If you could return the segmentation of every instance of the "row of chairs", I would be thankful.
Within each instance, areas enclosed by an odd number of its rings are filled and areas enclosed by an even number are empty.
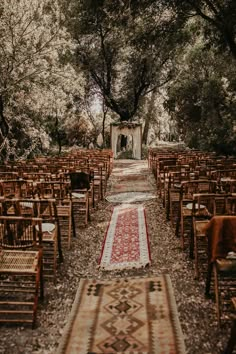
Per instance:
[[[40,174],[40,179],[38,172],[34,172],[34,179],[26,173],[25,178],[14,175],[5,171],[0,178],[0,323],[30,323],[36,326],[38,302],[44,298],[44,279],[52,279],[55,283],[58,270],[64,258],[64,247],[71,248],[71,235],[76,236],[76,225],[82,225],[86,226],[89,222],[91,210],[96,207],[98,203],[103,197],[108,176],[107,172],[103,174],[103,168],[97,168],[97,177],[83,171],[71,171],[62,179],[53,178],[51,173]]]
[[[230,298],[235,297],[236,285],[236,259],[232,257],[236,251],[236,242],[234,238],[234,232],[236,232],[236,198],[235,189],[236,183],[235,179],[236,171],[235,159],[227,159],[225,165],[222,158],[220,164],[212,154],[206,155],[203,160],[203,155],[196,153],[196,156],[182,152],[166,153],[155,151],[155,157],[152,151],[149,166],[152,170],[157,182],[158,193],[166,210],[167,220],[170,220],[174,229],[175,227],[176,236],[180,238],[181,247],[183,251],[187,250],[189,255],[194,261],[194,273],[195,279],[199,279],[205,276],[206,285],[205,292],[206,296],[210,295],[212,283],[214,286],[214,296],[216,303],[216,310],[218,323],[220,324],[222,319],[226,317],[229,309]],[[215,228],[210,226],[212,222],[222,225],[230,224],[230,240],[234,240],[230,245],[222,238],[225,233],[221,228],[221,232],[216,233]],[[225,247],[225,252],[221,258],[217,258],[212,257],[212,244],[218,243],[218,247]]]

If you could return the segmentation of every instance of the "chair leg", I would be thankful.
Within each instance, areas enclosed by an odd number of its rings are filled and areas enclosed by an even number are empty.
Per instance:
[[[184,219],[185,218],[181,217],[180,224],[180,230],[181,246],[183,250],[184,248]]]
[[[199,271],[198,256],[198,242],[196,234],[194,237],[194,246],[193,244],[194,252],[194,257],[195,273],[195,279],[199,279]]]
[[[180,216],[180,211],[178,211],[178,215],[176,225],[175,235],[178,237],[179,237],[179,232],[180,224],[180,220],[181,214]]]
[[[70,250],[71,246],[71,239],[72,225],[71,215],[69,215],[68,226],[68,250]]]
[[[221,312],[220,305],[221,307],[220,300],[219,287],[218,276],[217,267],[215,263],[213,266],[214,281],[215,295],[216,308],[217,316],[217,318],[219,326],[221,325]]]
[[[226,347],[222,354],[232,354],[235,346],[236,344],[236,319],[234,319],[233,322],[231,329],[230,337],[229,339]]]
[[[190,239],[189,255],[190,259],[193,259],[194,257],[194,230],[193,221],[191,224]]]
[[[61,264],[63,261],[63,256],[61,242],[61,234],[59,222],[57,222],[58,231],[57,240],[57,247],[58,251],[59,261]]]
[[[213,266],[212,263],[209,263],[208,266],[206,279],[205,290],[205,296],[208,297],[210,296],[210,285],[211,281],[212,271]]]
[[[44,283],[43,268],[43,259],[42,250],[39,252],[41,252],[40,259],[40,300],[43,301],[44,299]]]
[[[72,225],[73,233],[73,237],[76,237],[76,231],[75,222],[74,211],[73,204],[72,202],[71,211],[71,215]]]

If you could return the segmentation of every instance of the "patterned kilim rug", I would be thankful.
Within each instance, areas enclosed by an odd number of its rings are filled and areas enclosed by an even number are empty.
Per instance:
[[[157,197],[155,193],[141,192],[127,192],[125,193],[121,193],[109,195],[105,199],[111,203],[131,203],[147,201],[147,200],[154,199]]]
[[[118,182],[116,185],[112,186],[112,194],[116,193],[127,192],[148,192],[151,190],[150,185],[144,182],[140,183],[128,181],[126,182]]]
[[[146,266],[150,263],[150,254],[144,207],[143,205],[122,204],[122,205],[114,207],[109,226],[105,238],[99,263],[100,267],[106,270],[136,268],[140,268]]]
[[[114,180],[111,186],[111,192],[112,194],[116,193],[127,192],[148,192],[156,189],[155,188],[155,187],[151,185],[147,177],[148,176],[137,175],[131,176],[133,175],[130,175],[120,178]]]
[[[185,354],[185,348],[182,332],[179,321],[175,300],[169,275],[151,278],[142,278],[106,280],[97,280],[81,279],[74,303],[71,312],[70,317],[64,330],[57,352],[57,354],[111,354],[117,353],[130,354]]]

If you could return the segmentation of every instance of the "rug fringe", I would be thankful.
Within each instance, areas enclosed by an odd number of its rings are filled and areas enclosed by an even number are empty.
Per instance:
[[[169,305],[172,315],[172,323],[175,330],[174,332],[176,336],[176,343],[178,347],[178,353],[181,354],[186,354],[186,351],[182,329],[180,323],[178,311],[173,288],[170,276],[168,274],[164,275],[163,275],[165,279],[168,291],[167,293],[169,298]]]
[[[104,271],[121,270],[127,270],[136,269],[145,268],[151,265],[151,262],[140,263],[140,262],[138,263],[132,263],[134,264],[127,263],[116,265],[118,264],[108,265],[98,265],[97,269],[103,270]]]
[[[72,306],[67,322],[67,323],[63,330],[63,333],[60,340],[59,345],[55,354],[65,354],[66,348],[68,344],[71,330],[72,330],[73,324],[75,319],[77,315],[77,310],[78,310],[81,299],[81,296],[84,284],[85,279],[80,279],[79,285],[76,294],[75,299]]]

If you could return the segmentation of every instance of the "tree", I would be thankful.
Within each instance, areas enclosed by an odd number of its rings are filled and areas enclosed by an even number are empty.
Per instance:
[[[17,144],[22,145],[21,137],[27,135],[27,128],[34,125],[36,117],[39,118],[38,112],[33,112],[33,106],[36,107],[38,103],[32,104],[34,100],[33,96],[35,92],[43,91],[46,84],[52,80],[52,76],[56,76],[62,71],[59,62],[60,56],[71,44],[69,37],[65,30],[61,25],[62,20],[59,6],[56,1],[50,3],[45,0],[2,0],[0,7],[0,33],[1,37],[0,50],[0,69],[1,73],[0,80],[0,151],[2,152],[13,148],[12,142],[15,142],[15,153],[16,155]],[[14,130],[16,125],[16,121],[22,121],[19,127],[26,131],[16,136]],[[42,128],[35,128],[38,132],[36,141],[38,141]],[[25,125],[23,121],[24,119],[28,122]],[[29,103],[28,109],[25,100]],[[23,114],[22,110],[23,106],[25,109]]]
[[[168,1],[164,0],[163,2],[168,9],[171,7],[178,15],[181,20],[181,23],[184,23],[190,18],[197,16],[201,17],[206,23],[205,32],[206,37],[211,39],[211,45],[215,44],[222,49],[227,46],[232,55],[236,60],[236,4],[235,0],[184,0],[186,1],[178,0],[174,0]]]
[[[174,66],[172,60],[177,49],[176,42],[180,43],[182,39],[181,33],[175,33],[175,22],[170,12],[166,14],[163,8],[147,7],[144,12],[135,12],[124,2],[117,3],[111,0],[92,2],[72,1],[67,13],[68,19],[68,27],[77,43],[77,48],[75,54],[75,63],[78,68],[82,68],[99,91],[102,96],[107,107],[117,114],[121,121],[128,121],[136,118],[142,99],[150,92],[162,86],[171,79]]]
[[[183,64],[185,69],[181,76],[168,90],[168,98],[166,101],[166,107],[172,116],[177,122],[179,132],[187,144],[191,147],[216,151],[220,153],[235,153],[236,136],[234,130],[236,107],[235,84],[235,70],[234,59],[217,55],[214,51],[204,50],[204,43],[198,43],[185,54],[185,60]]]

